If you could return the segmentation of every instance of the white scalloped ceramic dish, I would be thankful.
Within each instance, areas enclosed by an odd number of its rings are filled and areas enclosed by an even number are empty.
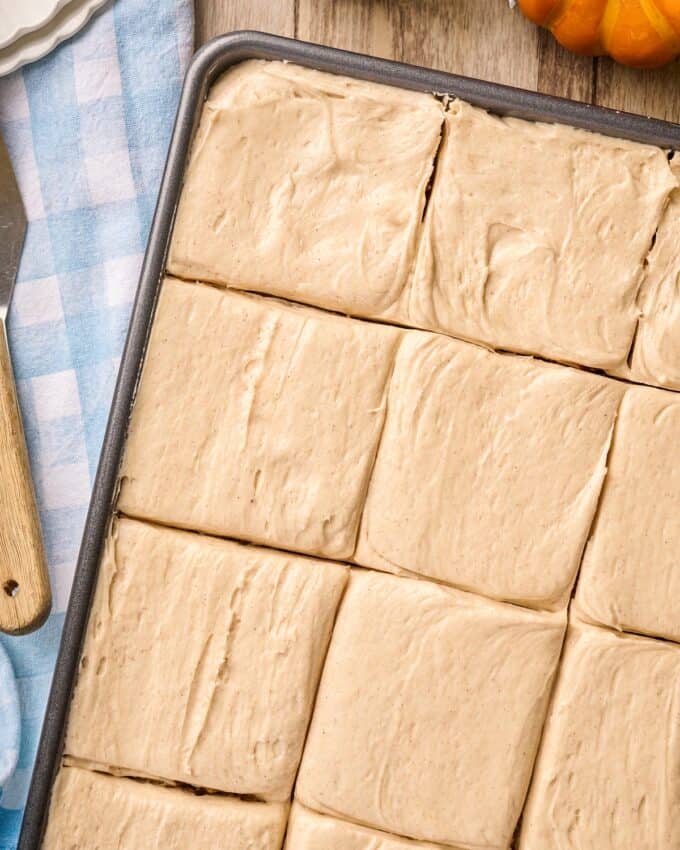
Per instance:
[[[26,30],[13,41],[0,49],[0,76],[8,74],[22,66],[43,57],[62,41],[72,36],[83,27],[94,13],[111,0],[32,0],[26,5],[46,8],[51,5],[54,14],[48,15],[45,24],[35,29]],[[0,9],[4,13],[4,6],[12,4],[14,0],[0,0]],[[3,25],[0,29],[0,43],[2,40]]]
[[[47,24],[69,0],[23,0],[19,3],[14,0],[0,0],[0,49],[9,45],[20,37]]]

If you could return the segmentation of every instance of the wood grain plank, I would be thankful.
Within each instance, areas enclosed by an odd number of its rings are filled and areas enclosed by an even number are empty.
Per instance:
[[[649,116],[680,122],[680,63],[675,62],[665,68],[654,71],[638,71],[618,65],[608,59],[599,59],[595,96],[596,102],[601,105]]]
[[[537,90],[544,93],[589,102],[593,100],[594,62],[592,58],[575,55],[561,47],[547,30],[541,29],[538,37],[539,59]]]
[[[517,12],[509,9],[505,0],[343,0],[299,0],[297,34],[300,38],[495,81],[535,89],[538,82],[539,60],[539,34],[537,29]]]
[[[539,30],[507,7],[505,0],[335,0],[196,0],[197,45],[222,32],[235,29],[254,28],[447,70],[638,113],[680,122],[680,62],[655,72],[639,72],[619,66],[609,60],[597,60],[596,64],[587,57],[574,56],[561,48],[547,32]]]
[[[199,46],[214,36],[237,29],[255,29],[282,35],[293,36],[295,32],[295,0],[195,0],[196,26],[196,45]]]
[[[267,0],[196,0],[198,44],[219,33],[233,29],[254,28],[363,52],[568,97],[590,101],[593,89],[593,64],[591,59],[574,56],[561,48],[547,32],[537,29],[517,12],[509,9],[506,0],[323,0],[287,0],[273,4]]]

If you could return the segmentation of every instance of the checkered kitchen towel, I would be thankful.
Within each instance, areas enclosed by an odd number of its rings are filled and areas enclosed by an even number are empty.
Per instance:
[[[84,31],[43,60],[0,81],[0,126],[10,151],[30,221],[10,318],[9,334],[47,550],[54,595],[53,614],[37,634],[19,638],[1,638],[16,674],[22,713],[22,737],[18,768],[0,795],[0,850],[14,850],[91,488],[142,257],[162,171],[184,70],[193,46],[193,9],[191,0],[119,0],[92,21]]]

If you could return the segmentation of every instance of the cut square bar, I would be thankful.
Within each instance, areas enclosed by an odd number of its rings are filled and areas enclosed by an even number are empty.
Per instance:
[[[187,278],[198,278],[241,289],[264,292],[356,315],[386,315],[400,300],[414,262],[426,194],[443,123],[443,107],[433,96],[280,63],[255,60],[243,63],[225,74],[211,90],[193,148],[178,208],[168,262],[169,272]]]
[[[563,659],[523,819],[518,850],[676,850],[680,844],[680,741],[678,734],[680,695],[680,647],[654,640],[619,634],[600,628],[570,622]]]
[[[639,298],[642,313],[640,317],[630,359],[630,365],[626,364],[615,373],[639,382],[667,387],[676,390],[680,390],[680,189],[675,189],[672,193],[657,232],[653,249],[650,253]],[[674,175],[680,180],[680,158],[677,154],[671,165]]]
[[[147,850],[158,848],[165,850],[215,850],[228,844],[229,850],[280,850],[286,825],[287,804],[247,802],[238,799],[212,795],[196,795],[190,791],[164,787],[89,771],[74,767],[62,767],[54,784],[45,837],[41,847],[45,850]]]
[[[495,849],[508,847],[519,817],[529,780],[561,647],[566,615],[537,612],[487,600],[428,582],[353,569],[331,640],[296,786],[296,797],[308,807],[411,838],[456,846]]]
[[[133,774],[160,777],[218,790],[284,801],[290,795],[335,614],[347,577],[347,567],[122,519],[115,524],[104,554],[69,718],[65,753],[90,762],[115,766]]]
[[[659,389],[637,387],[626,390],[617,422],[598,514],[585,552],[576,594],[576,604],[583,617],[617,628],[680,641],[680,395]]]
[[[390,387],[387,418],[367,496],[355,559],[359,564],[392,572],[425,575],[470,591],[539,608],[555,609],[566,606],[591,524],[605,472],[608,447],[622,388],[616,382],[572,369],[536,362],[529,358],[496,354],[472,345],[421,332],[409,332],[400,346]]]
[[[497,117],[457,100],[446,115],[444,137],[407,308],[409,324],[445,332],[491,346],[594,367],[613,367],[624,362],[631,345],[638,312],[636,302],[645,259],[669,193],[678,184],[661,149],[563,126]]]
[[[384,419],[387,385],[399,331],[271,300],[168,279],[163,285],[133,413],[121,474],[120,509],[128,514],[163,523],[341,560],[352,555],[369,475]]]

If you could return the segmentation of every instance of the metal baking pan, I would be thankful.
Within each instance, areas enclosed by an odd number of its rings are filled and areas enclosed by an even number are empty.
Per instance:
[[[325,71],[416,90],[458,97],[499,114],[566,124],[671,149],[680,149],[680,125],[623,113],[518,89],[257,32],[236,32],[216,38],[196,53],[185,80],[122,360],[79,556],[21,832],[18,850],[40,850],[52,783],[61,758],[66,718],[99,566],[100,555],[117,493],[119,467],[130,415],[165,264],[166,253],[190,145],[207,92],[216,78],[231,66],[249,58],[282,59]]]

